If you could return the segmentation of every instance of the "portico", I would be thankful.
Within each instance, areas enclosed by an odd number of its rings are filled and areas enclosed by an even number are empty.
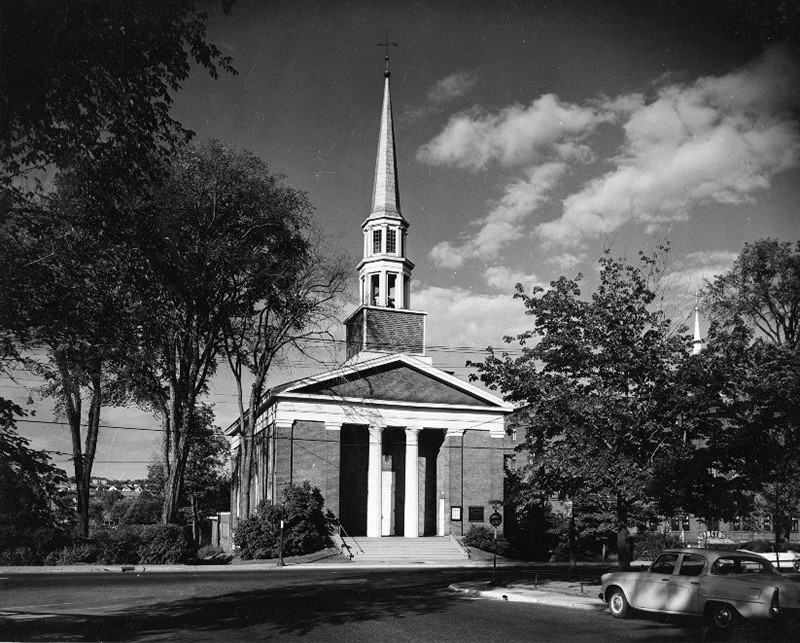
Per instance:
[[[510,450],[503,422],[512,407],[490,394],[432,366],[426,360],[394,353],[353,363],[340,369],[277,387],[265,404],[263,423],[256,428],[260,441],[269,445],[264,451],[263,470],[269,472],[263,484],[264,496],[276,503],[285,484],[307,480],[322,490],[328,506],[351,535],[416,537],[446,534],[450,524],[450,506],[463,506],[470,487],[479,487],[490,475],[495,478],[495,495],[502,495],[502,457]],[[489,492],[471,502],[489,506]],[[478,458],[486,464],[483,471],[471,463]],[[470,483],[471,466],[481,483]]]

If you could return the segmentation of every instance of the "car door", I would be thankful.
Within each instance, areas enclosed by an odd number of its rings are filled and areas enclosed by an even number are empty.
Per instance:
[[[677,573],[671,576],[669,584],[669,611],[685,613],[699,613],[699,600],[700,580],[706,569],[706,559],[702,556],[695,554],[683,554]]]
[[[665,611],[669,609],[669,586],[672,575],[678,562],[679,554],[675,553],[664,553],[657,558],[646,572],[642,572],[637,579],[633,605],[639,609]]]

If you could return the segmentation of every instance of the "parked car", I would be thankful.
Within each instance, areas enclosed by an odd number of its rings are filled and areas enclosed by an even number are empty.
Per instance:
[[[627,618],[633,609],[652,612],[701,616],[707,618],[710,624],[721,631],[732,628],[742,619],[767,619],[780,623],[785,619],[800,617],[800,582],[781,576],[769,561],[759,555],[733,551],[706,549],[670,549],[661,553],[646,571],[615,572],[602,575],[600,598],[608,604],[611,615],[616,618]]]
[[[782,550],[776,553],[774,543],[763,540],[757,540],[744,543],[736,549],[740,551],[761,556],[772,562],[773,565],[780,570],[791,570],[800,571],[800,553],[794,550],[782,546]]]

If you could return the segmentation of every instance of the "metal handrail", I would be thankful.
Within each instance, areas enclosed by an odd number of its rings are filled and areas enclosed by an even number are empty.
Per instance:
[[[457,545],[461,550],[464,555],[469,559],[470,557],[470,550],[453,532],[451,527],[449,530],[449,540]]]
[[[349,535],[341,524],[339,522],[338,526],[339,534],[344,543],[344,539],[342,536],[342,532],[348,538],[353,541],[357,547],[359,551],[363,554],[365,553],[363,549],[360,545],[356,539]]]

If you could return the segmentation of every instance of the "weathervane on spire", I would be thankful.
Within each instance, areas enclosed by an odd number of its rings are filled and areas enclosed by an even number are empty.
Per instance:
[[[390,42],[389,37],[389,32],[387,28],[386,35],[386,42],[378,43],[377,46],[385,47],[385,60],[386,62],[385,77],[390,77],[389,64],[389,47],[392,46],[398,47],[400,45],[395,42]]]

